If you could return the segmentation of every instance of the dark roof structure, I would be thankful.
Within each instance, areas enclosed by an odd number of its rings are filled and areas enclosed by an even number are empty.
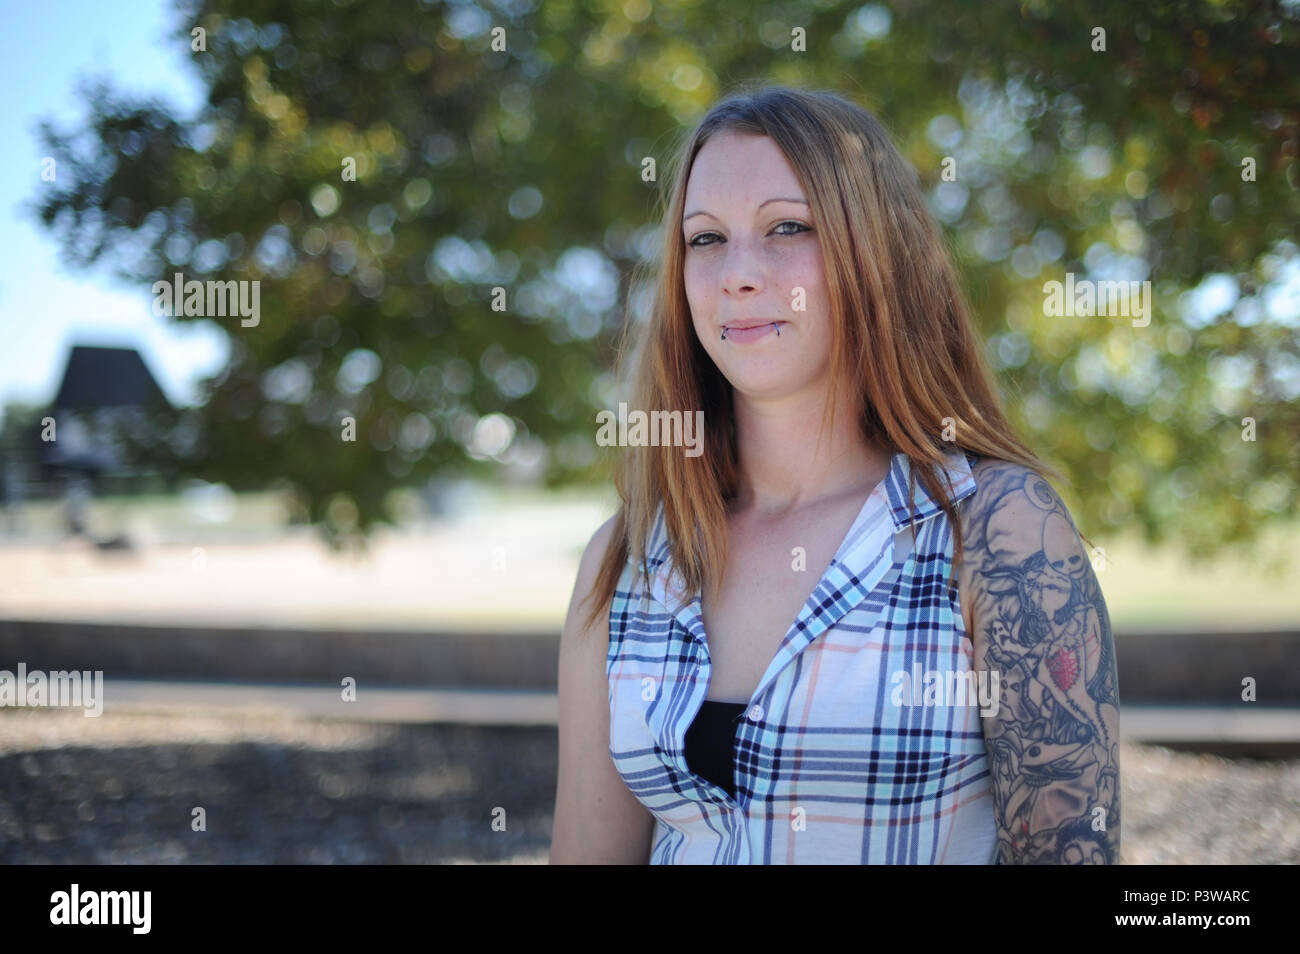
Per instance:
[[[110,415],[131,414],[154,407],[172,407],[136,348],[77,345],[71,349],[59,389],[48,411],[60,418],[71,417],[60,421],[58,441],[41,442],[36,456],[41,465],[54,471],[79,471],[87,473],[101,473],[119,470],[123,465],[119,449],[111,436],[96,423],[99,411],[107,409]]]
[[[147,406],[160,401],[167,407],[170,403],[135,348],[76,345],[71,350],[60,386],[51,406],[54,410],[93,410],[104,407]]]

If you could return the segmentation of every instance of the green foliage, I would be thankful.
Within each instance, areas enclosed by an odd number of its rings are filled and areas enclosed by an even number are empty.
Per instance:
[[[3,415],[0,419],[0,458],[23,461],[32,457],[40,439],[41,421],[44,410],[41,406],[18,401],[10,401],[3,406]]]
[[[77,262],[108,258],[132,280],[261,280],[261,319],[254,328],[220,317],[233,343],[230,365],[207,383],[193,474],[246,487],[286,476],[302,491],[312,517],[336,533],[384,519],[383,497],[393,486],[549,449],[545,477],[553,485],[603,474],[593,423],[635,262],[654,246],[651,230],[672,147],[683,130],[736,81],[758,77],[841,90],[883,118],[942,211],[1016,424],[1075,484],[1064,493],[1085,534],[1138,524],[1152,540],[1179,536],[1197,553],[1250,536],[1268,520],[1297,512],[1297,321],[1256,308],[1282,278],[1297,216],[1297,21],[1268,3],[1088,4],[754,4],[746,0],[599,3],[383,4],[223,0],[181,6],[172,42],[190,50],[193,27],[206,30],[206,50],[190,54],[210,92],[206,111],[193,123],[93,88],[86,130],[45,134],[61,185],[45,195],[40,214]],[[1043,282],[1114,266],[1153,283],[1156,304],[1148,327],[1113,318],[1045,317]],[[1211,274],[1236,282],[1236,307],[1197,318],[1187,294]],[[641,181],[644,156],[657,159],[660,182]],[[941,182],[944,157],[956,159],[957,181]],[[792,29],[806,30],[807,52],[791,50]],[[1256,441],[1242,441],[1242,417],[1256,420]],[[355,418],[356,441],[342,440],[344,416]],[[1255,161],[1256,181],[1242,181],[1242,159]],[[493,49],[492,27],[504,27],[505,51]],[[506,310],[492,309],[493,287],[504,288]],[[1106,29],[1106,51],[1094,49],[1095,28]],[[346,159],[356,160],[356,181],[342,177]]]

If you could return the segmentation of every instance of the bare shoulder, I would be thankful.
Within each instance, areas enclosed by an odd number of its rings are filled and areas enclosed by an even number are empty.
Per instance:
[[[590,566],[594,568],[598,568],[610,544],[618,517],[617,513],[608,518],[593,534],[585,548],[580,566]]]
[[[1058,493],[1044,477],[1034,470],[1018,463],[982,457],[971,468],[977,487],[962,506],[963,560],[965,576],[994,564],[1021,563],[1041,552],[1055,568],[1078,572],[1086,560],[1086,554],[1072,516]]]
[[[969,511],[974,514],[985,514],[1008,506],[1031,507],[1043,511],[1059,510],[1068,518],[1068,513],[1058,494],[1047,480],[1035,470],[1015,462],[985,457],[977,460],[971,469],[977,487],[971,498]]]
[[[617,512],[605,521],[593,534],[587,544],[581,557],[564,630],[565,637],[571,638],[579,635],[587,629],[581,625],[588,609],[588,598],[593,594],[601,566],[611,543],[618,518]]]
[[[607,519],[593,534],[585,548],[580,562],[578,579],[589,585],[593,583],[611,543],[618,518],[617,513]]]
[[[1019,580],[1042,567],[1056,571],[1052,583],[1063,589],[1066,578],[1077,580],[1089,569],[1086,550],[1066,505],[1049,482],[1036,471],[1018,463],[982,457],[971,467],[977,488],[961,506],[962,550],[958,574],[963,612],[971,638],[977,641],[988,634],[975,616],[980,604],[987,606],[987,598],[1001,596]]]

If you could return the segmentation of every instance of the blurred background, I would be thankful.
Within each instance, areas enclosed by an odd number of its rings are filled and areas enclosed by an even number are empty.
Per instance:
[[[732,84],[755,78],[833,88],[876,113],[914,167],[956,254],[1014,424],[1072,483],[1059,488],[1088,539],[1117,637],[1123,710],[1124,860],[1129,863],[1300,862],[1300,567],[1296,546],[1300,432],[1300,70],[1297,3],[929,3],[505,0],[498,2],[309,3],[292,0],[4,3],[0,188],[0,669],[104,671],[106,706],[98,719],[69,708],[0,707],[0,862],[544,863],[555,794],[557,642],[583,546],[617,504],[594,416],[619,400],[611,364],[620,329],[644,316],[662,192],[677,141]],[[1152,320],[1046,316],[1043,284],[1066,277],[1152,283]],[[159,314],[153,284],[183,280],[261,283],[257,320]]]

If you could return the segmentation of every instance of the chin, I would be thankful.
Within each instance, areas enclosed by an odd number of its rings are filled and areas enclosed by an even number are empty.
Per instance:
[[[755,372],[727,375],[727,379],[737,393],[749,398],[760,399],[773,399],[795,393],[807,387],[811,382],[793,379],[789,375],[775,372],[767,374]]]

